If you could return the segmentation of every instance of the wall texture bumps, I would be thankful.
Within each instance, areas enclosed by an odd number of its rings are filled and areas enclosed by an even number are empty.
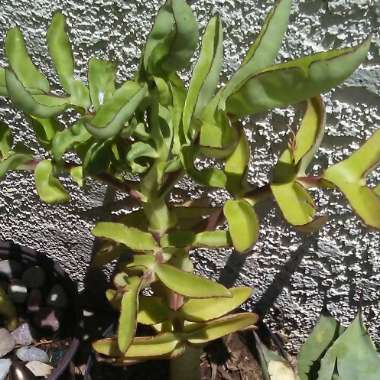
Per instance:
[[[329,222],[319,233],[312,236],[303,236],[286,226],[277,210],[267,203],[261,211],[262,227],[259,242],[246,260],[227,251],[198,251],[193,254],[199,258],[197,269],[207,275],[220,277],[228,283],[251,285],[255,288],[254,297],[248,306],[266,310],[270,301],[275,300],[266,320],[273,329],[283,334],[291,350],[296,350],[314,324],[323,305],[346,324],[353,316],[359,304],[366,306],[365,313],[372,334],[379,343],[380,281],[380,233],[368,231],[354,215],[341,195],[333,190],[327,193],[314,192],[320,212],[329,215]],[[355,43],[365,38],[372,32],[373,43],[367,60],[353,76],[337,89],[324,95],[327,104],[328,122],[326,139],[320,150],[315,169],[340,160],[354,150],[380,126],[380,0],[295,0],[289,28],[278,59],[280,61],[323,50]],[[150,28],[153,16],[159,7],[159,1],[124,0],[2,0],[0,11],[0,40],[4,38],[5,30],[14,25],[21,26],[34,60],[48,75],[53,84],[57,82],[45,44],[45,32],[53,11],[59,9],[68,16],[78,69],[77,75],[85,80],[87,60],[93,55],[119,62],[119,80],[129,77],[136,66],[143,42]],[[63,181],[71,190],[72,200],[68,205],[51,207],[40,203],[34,189],[32,174],[11,173],[0,184],[0,236],[40,250],[56,258],[75,280],[82,280],[91,256],[93,240],[89,232],[90,227],[112,209],[112,203],[105,198],[106,187],[90,182],[82,192],[68,178]],[[222,80],[226,79],[239,63],[258,30],[265,14],[273,2],[268,0],[191,0],[202,28],[213,13],[220,12],[226,29],[225,48],[225,62]],[[250,180],[261,185],[268,177],[289,130],[297,116],[292,108],[288,108],[245,121],[254,153],[250,173]],[[17,140],[27,140],[30,146],[40,154],[31,131],[22,115],[14,110],[6,100],[0,99],[0,117],[8,122],[16,132]],[[223,192],[206,192],[189,181],[182,181],[177,197],[190,188],[196,196],[207,196],[216,204],[226,196]],[[380,182],[380,171],[369,179],[374,183]],[[5,64],[3,49],[0,49],[0,65]]]

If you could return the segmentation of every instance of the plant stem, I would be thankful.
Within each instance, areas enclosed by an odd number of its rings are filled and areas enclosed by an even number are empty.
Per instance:
[[[185,351],[183,355],[171,360],[170,365],[170,380],[201,380],[200,363],[200,358],[202,351],[202,347],[187,346]]]

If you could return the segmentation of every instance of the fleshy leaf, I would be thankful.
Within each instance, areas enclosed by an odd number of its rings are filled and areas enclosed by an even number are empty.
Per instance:
[[[253,325],[258,321],[258,316],[253,313],[238,313],[240,314],[226,316],[206,323],[196,323],[185,327],[185,331],[187,336],[187,341],[192,344],[203,344],[243,329]]]
[[[307,380],[311,378],[317,378],[317,373],[311,372],[315,366],[315,363],[319,361],[322,355],[333,342],[338,330],[338,323],[330,316],[322,314],[317,324],[302,347],[297,357],[298,374],[301,380]]]
[[[379,378],[380,368],[380,358],[362,322],[359,314],[355,319],[339,338],[338,338],[324,356],[321,362],[321,367],[318,375],[318,380],[330,380],[335,368],[336,368],[340,378],[346,380],[355,380],[359,379],[376,380]]]
[[[238,200],[228,200],[224,206],[223,211],[228,223],[230,235],[235,249],[239,252],[243,253],[251,249],[258,239],[259,231],[259,222],[256,213],[251,205],[243,199]]]
[[[110,138],[118,134],[134,113],[148,93],[148,89],[146,85],[141,86],[136,82],[128,81],[123,84],[123,86],[116,90],[112,97],[106,101],[99,108],[95,116],[87,121],[85,125],[89,132],[97,138],[104,139]]]
[[[18,143],[9,154],[7,158],[0,161],[0,180],[6,175],[7,171],[12,170],[22,170],[28,167],[27,163],[33,159],[33,153],[29,149],[22,145]]]
[[[135,338],[127,351],[124,355],[125,358],[143,359],[164,357],[174,351],[181,341],[174,333],[165,333],[156,336],[138,337]],[[122,356],[118,348],[117,342],[115,338],[106,338],[94,342],[92,346],[95,351],[106,356],[118,357]]]
[[[128,269],[139,270],[144,271],[149,268],[153,270],[156,260],[154,255],[142,255],[134,254],[132,260],[129,261],[125,263],[121,263],[121,267],[125,266]]]
[[[208,247],[213,248],[230,246],[230,242],[229,235],[227,231],[218,230],[212,231],[207,231],[201,232],[196,234],[190,231],[172,231],[165,235],[161,238],[160,243],[162,247],[174,247],[179,248],[192,247]]]
[[[371,136],[371,138],[348,158],[337,164],[327,169],[323,175],[323,178],[338,187],[346,197],[353,209],[362,219],[366,224],[376,229],[380,229],[380,196],[372,189],[365,185],[365,176],[380,163],[380,129]]]
[[[6,87],[5,72],[4,68],[0,68],[0,96],[7,96],[8,94],[7,88]]]
[[[167,0],[165,4],[162,6],[157,15],[151,32],[148,37],[144,53],[143,61],[146,71],[154,75],[168,74],[181,69],[187,67],[196,48],[198,40],[198,25],[190,7],[185,0]]]
[[[202,112],[214,95],[219,81],[219,77],[222,64],[223,54],[223,32],[221,22],[219,17],[213,17],[207,25],[202,41],[202,46],[199,59],[194,69],[183,111],[183,126],[185,137],[192,137],[188,135],[192,133],[192,119],[200,117]]]
[[[124,225],[119,223],[105,222],[98,222],[92,232],[92,234],[96,237],[106,238],[111,240],[125,245],[134,250],[139,251],[147,251],[152,250],[157,247],[157,244],[153,237],[150,233],[144,232],[136,228],[128,227]]]
[[[71,168],[70,169],[70,176],[79,187],[83,187],[84,183],[83,168],[82,166],[75,166]]]
[[[44,75],[38,70],[31,60],[26,49],[24,39],[20,30],[16,27],[15,27],[8,30],[5,40],[5,52],[9,62],[10,66],[21,83],[27,90],[36,93],[49,92],[50,88],[48,81]]]
[[[118,338],[118,345],[121,352],[125,353],[132,342],[135,335],[137,324],[137,314],[139,306],[139,293],[141,285],[142,280],[138,277],[129,277],[128,280],[128,284],[127,288],[124,293],[121,300],[121,305],[117,336]]]
[[[223,90],[222,97],[227,98],[238,84],[245,80],[249,76],[266,67],[272,65],[279,51],[284,34],[287,28],[292,0],[280,0],[270,11],[265,20],[260,32],[244,59],[242,65],[232,77]]]
[[[140,296],[140,302],[138,316],[137,318],[139,323],[146,325],[154,325],[162,322],[169,319],[171,312],[172,312],[164,302],[162,298],[153,296]]]
[[[111,98],[115,91],[116,71],[116,66],[114,63],[102,60],[91,58],[89,62],[89,70],[88,77],[91,101],[94,106],[95,110],[98,110],[101,105],[106,101]]]
[[[53,139],[55,135],[61,128],[59,122],[55,118],[51,118],[45,119],[34,116],[30,116],[30,121],[33,128],[35,132],[36,137],[39,143],[47,149],[49,149],[51,145]]]
[[[244,180],[248,169],[250,154],[250,149],[248,141],[243,130],[242,129],[239,140],[234,150],[230,156],[226,159],[225,166],[225,171],[227,178],[227,189],[233,194],[238,194],[244,190]]]
[[[157,275],[162,282],[170,289],[171,289],[177,293],[192,298],[199,298],[222,297],[230,297],[231,293],[222,285],[208,279],[198,276],[194,274],[182,271],[168,264],[158,264],[155,269]]]
[[[360,64],[366,58],[370,43],[370,39],[355,47],[319,53],[289,62],[272,66],[250,76],[238,86],[228,98],[225,107],[226,111],[239,117],[262,112],[277,107],[282,107],[300,102],[315,96],[332,88],[345,80]]]
[[[67,128],[62,131],[57,132],[53,139],[52,144],[52,154],[55,161],[60,162],[62,159],[64,154],[73,147],[75,148],[78,145],[83,144],[88,141],[91,137],[90,133],[86,129],[83,122],[79,121],[71,127]]]
[[[43,160],[37,164],[34,175],[37,192],[39,196],[44,202],[53,204],[56,203],[66,202],[70,200],[68,193],[64,188],[61,183],[53,174],[53,166],[50,160]]]
[[[96,176],[100,173],[106,173],[110,167],[113,154],[112,148],[113,144],[112,138],[104,141],[96,141],[88,147],[87,151],[83,159],[83,170],[85,175],[92,175]]]
[[[3,160],[8,158],[9,157],[13,141],[11,130],[6,124],[0,121],[0,149],[1,159]]]
[[[41,95],[37,98],[38,94],[34,96],[29,93],[15,74],[11,70],[7,69],[5,75],[8,94],[14,104],[23,111],[28,114],[43,118],[49,118],[64,111],[67,106],[67,100],[68,99],[45,95]]]
[[[231,288],[229,290],[232,295],[232,298],[220,298],[190,299],[184,303],[184,304],[178,311],[183,318],[189,321],[198,322],[204,322],[224,316],[240,306],[252,295],[252,289],[247,287]]]
[[[156,150],[149,144],[141,141],[137,141],[137,142],[131,145],[126,157],[130,165],[133,172],[138,173],[142,173],[150,166],[146,163],[141,162],[141,160],[152,158],[157,158],[158,154]]]
[[[58,75],[60,82],[67,93],[71,95],[71,104],[85,108],[89,107],[89,95],[88,90],[82,82],[74,78],[74,60],[70,42],[66,30],[66,24],[64,15],[60,13],[56,13],[53,17],[47,33],[48,48]]]

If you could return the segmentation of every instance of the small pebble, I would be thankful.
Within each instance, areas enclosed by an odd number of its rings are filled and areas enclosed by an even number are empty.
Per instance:
[[[40,290],[38,289],[31,289],[31,291],[29,293],[27,304],[27,311],[33,313],[40,311],[42,303],[42,294]]]
[[[46,275],[44,271],[40,266],[36,265],[29,268],[23,273],[22,278],[23,281],[28,287],[33,288],[40,288],[44,284]]]
[[[20,264],[16,261],[12,260],[3,260],[1,261],[0,262],[0,276],[6,277],[7,279],[11,279],[15,277],[17,277],[21,274],[22,268]]]
[[[34,320],[36,325],[40,328],[46,330],[50,332],[56,332],[58,331],[60,327],[60,323],[59,314],[57,311],[50,308],[42,308],[36,315]]]
[[[8,294],[12,301],[16,303],[20,303],[21,304],[25,302],[28,294],[28,290],[24,283],[21,281],[17,279],[13,279],[10,285],[8,290]]]
[[[10,359],[0,359],[0,380],[5,380],[8,374],[10,367],[12,363]]]
[[[47,364],[43,363],[39,361],[32,361],[28,363],[27,362],[26,366],[35,376],[40,377],[45,377],[49,376],[52,372],[54,368],[54,367],[51,366]]]
[[[15,340],[8,330],[4,328],[0,328],[0,357],[2,357],[11,351],[12,351],[15,346]]]
[[[34,347],[21,347],[16,351],[16,355],[20,360],[25,362],[36,361],[44,362],[45,363],[49,361],[49,360],[48,356],[46,352],[38,348]]]
[[[25,346],[32,344],[33,340],[29,324],[28,323],[24,323],[21,325],[11,333],[11,334],[15,340],[16,344],[20,345]]]
[[[23,365],[23,363],[19,362],[13,362],[10,369],[10,373],[9,380],[33,380],[37,379],[30,370]]]
[[[57,284],[52,287],[52,288],[48,296],[48,298],[47,303],[51,306],[59,308],[65,308],[67,305],[67,297],[66,293],[64,289],[61,285]]]

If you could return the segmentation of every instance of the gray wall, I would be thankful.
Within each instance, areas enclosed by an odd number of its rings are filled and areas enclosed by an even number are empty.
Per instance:
[[[282,222],[278,212],[270,203],[261,210],[262,228],[259,241],[246,261],[228,251],[210,252],[205,251],[195,252],[194,257],[199,257],[197,269],[209,276],[222,277],[225,281],[254,286],[256,292],[250,306],[259,301],[260,310],[267,310],[267,303],[278,295],[266,321],[289,341],[289,347],[296,350],[315,322],[324,302],[332,313],[346,323],[354,316],[360,298],[366,307],[366,317],[370,322],[370,331],[374,337],[379,331],[380,266],[379,233],[367,231],[353,214],[340,194],[334,191],[315,193],[320,212],[329,215],[330,222],[316,235],[309,237],[302,236]],[[368,59],[354,75],[335,91],[324,95],[327,104],[328,122],[326,139],[319,154],[318,165],[337,162],[359,146],[380,124],[380,37],[380,3],[376,0],[295,0],[289,28],[279,56],[279,61],[327,49],[345,46],[363,40],[372,30],[373,42]],[[18,25],[22,27],[35,62],[46,72],[53,83],[58,83],[51,68],[44,37],[53,10],[60,9],[68,16],[78,65],[78,75],[85,78],[87,60],[92,56],[119,61],[119,79],[129,77],[135,68],[143,42],[149,30],[153,16],[158,8],[160,1],[126,0],[1,0],[0,13],[0,39],[10,26]],[[90,257],[93,241],[88,229],[109,210],[111,205],[102,206],[105,190],[104,186],[91,183],[81,192],[66,178],[65,183],[71,190],[72,201],[66,206],[47,206],[38,201],[31,174],[12,173],[0,185],[0,236],[43,251],[59,260],[75,280],[82,280]],[[221,13],[226,29],[224,79],[237,67],[244,53],[258,30],[262,20],[273,1],[247,0],[196,0],[191,2],[203,28],[211,14]],[[294,122],[294,109],[276,110],[271,114],[247,122],[254,128],[247,129],[255,151],[249,178],[260,185],[266,180],[289,127]],[[29,145],[38,151],[34,138],[22,115],[14,110],[5,100],[0,99],[0,118],[7,120],[16,132],[17,140],[27,140]],[[204,194],[203,190],[184,181],[182,186],[185,190],[190,187],[196,196],[207,195],[217,203],[225,196],[221,191]],[[372,178],[373,183],[380,180],[379,171]],[[1,48],[0,63],[4,65],[4,56]],[[228,260],[228,269],[222,269]]]

